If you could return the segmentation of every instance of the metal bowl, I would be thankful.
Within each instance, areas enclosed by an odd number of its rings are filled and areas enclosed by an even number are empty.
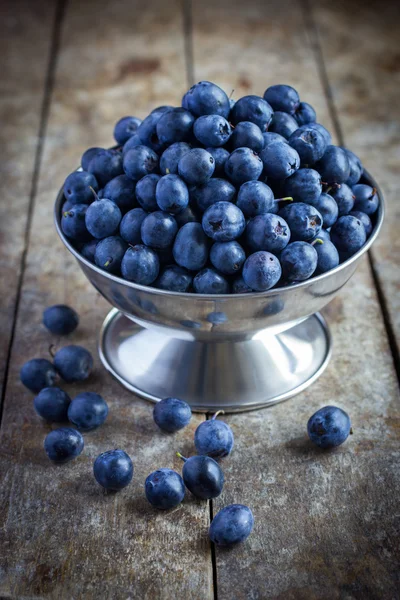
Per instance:
[[[378,236],[384,217],[384,200],[378,185],[369,174],[365,172],[363,180],[377,189],[380,201],[373,231],[363,248],[349,259],[331,271],[292,286],[273,289],[263,293],[216,295],[170,292],[132,283],[102,270],[84,258],[71,244],[60,229],[61,208],[65,199],[61,188],[55,203],[55,223],[57,231],[64,244],[75,257],[89,281],[115,308],[106,317],[99,335],[99,354],[104,365],[126,388],[154,402],[166,397],[179,397],[189,402],[194,410],[211,411],[222,409],[229,412],[253,409],[282,401],[305,389],[323,372],[330,358],[332,342],[326,322],[318,312],[328,304],[353,275],[359,262]]]

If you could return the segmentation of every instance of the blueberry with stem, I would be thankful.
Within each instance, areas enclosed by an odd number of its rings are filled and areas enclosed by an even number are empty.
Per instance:
[[[186,486],[192,494],[198,498],[206,500],[218,497],[222,492],[224,481],[224,475],[222,470],[218,463],[209,456],[193,456],[187,459],[177,451],[176,455],[184,461],[182,473],[183,480]]]

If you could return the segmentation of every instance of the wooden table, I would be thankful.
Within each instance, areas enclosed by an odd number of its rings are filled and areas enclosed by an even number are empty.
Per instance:
[[[4,383],[0,448],[0,598],[37,599],[286,599],[399,599],[400,406],[399,402],[400,260],[398,173],[400,147],[398,14],[395,4],[354,0],[270,0],[205,0],[201,2],[149,0],[57,0],[4,0],[1,4],[1,171],[0,374]],[[310,389],[280,406],[226,418],[235,433],[236,449],[224,463],[226,485],[222,496],[208,505],[187,495],[183,504],[167,514],[151,510],[144,497],[143,485],[146,475],[159,466],[181,469],[175,451],[192,454],[194,429],[207,416],[195,414],[189,427],[172,437],[154,429],[151,404],[132,396],[107,375],[98,361],[89,388],[104,395],[110,405],[110,416],[104,427],[86,436],[85,454],[66,467],[51,466],[42,450],[43,438],[52,427],[41,422],[34,413],[31,394],[19,383],[18,371],[25,360],[35,356],[47,357],[49,344],[64,344],[41,326],[42,309],[54,303],[67,303],[80,311],[81,325],[71,339],[88,347],[96,355],[96,334],[110,306],[91,287],[57,237],[52,222],[52,206],[58,189],[87,146],[111,146],[113,122],[123,114],[142,116],[159,104],[177,104],[191,82],[202,79],[213,80],[237,97],[249,93],[261,94],[268,85],[284,81],[294,86],[318,111],[318,120],[332,129],[336,141],[352,147],[380,183],[390,209],[380,238],[350,283],[325,310],[334,337],[334,354],[326,373]],[[334,452],[319,453],[306,441],[306,420],[318,408],[327,404],[336,404],[350,412],[355,433],[350,440]],[[233,501],[250,505],[255,515],[255,531],[243,546],[225,551],[211,547],[206,533],[212,514]],[[121,446],[133,457],[136,475],[131,486],[116,495],[103,494],[91,475],[92,461],[103,450]],[[71,394],[82,388],[67,386]]]

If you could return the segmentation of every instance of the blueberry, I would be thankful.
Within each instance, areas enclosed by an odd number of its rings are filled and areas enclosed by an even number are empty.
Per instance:
[[[117,232],[122,216],[121,211],[115,203],[108,199],[104,198],[104,199],[94,201],[88,208],[85,215],[85,221],[87,229],[94,238],[99,239],[111,236]]]
[[[233,281],[232,288],[232,293],[235,294],[251,293],[253,290],[245,283],[242,275],[240,275]]]
[[[264,146],[264,138],[260,128],[255,124],[249,121],[242,121],[237,124],[230,138],[230,145],[232,149],[235,149],[243,147],[249,148],[255,152],[259,153]]]
[[[157,254],[151,249],[143,245],[136,245],[136,246],[128,248],[122,260],[121,267],[122,276],[126,279],[142,285],[149,285],[155,281],[159,272],[159,260]]]
[[[265,291],[273,287],[279,280],[281,276],[281,266],[277,257],[269,252],[263,251],[259,251],[250,255],[245,262],[243,268],[243,278],[246,284],[254,291]]]
[[[179,228],[180,228],[187,223],[192,222],[199,222],[199,220],[196,214],[193,209],[189,204],[186,208],[181,211],[176,215],[175,214],[175,219],[177,223]]]
[[[301,202],[312,205],[318,200],[322,192],[322,183],[320,174],[315,170],[307,168],[301,168],[290,177],[285,180],[284,185],[284,195],[287,197],[292,197],[295,202]]]
[[[332,145],[328,145],[322,158],[316,163],[315,167],[321,175],[323,181],[330,184],[335,183],[341,184],[347,181],[350,175],[350,167],[348,158],[346,153],[342,148]]]
[[[150,504],[156,508],[166,510],[174,507],[181,503],[185,494],[185,488],[184,483],[180,475],[171,469],[163,468],[153,472],[146,478],[145,485],[145,491],[146,497]]]
[[[85,171],[75,171],[66,178],[64,185],[64,194],[66,198],[72,205],[79,204],[90,204],[94,199],[93,189],[96,193],[98,189],[98,184],[93,174]]]
[[[94,263],[94,259],[95,251],[98,241],[98,240],[93,239],[90,241],[85,243],[81,249],[81,255],[88,260],[93,263]]]
[[[319,211],[312,206],[301,202],[286,205],[283,209],[280,210],[279,215],[283,217],[288,224],[291,232],[292,241],[298,240],[307,241],[314,237],[320,230],[323,224],[323,219]]]
[[[230,290],[230,287],[228,282],[223,275],[210,268],[205,268],[197,273],[193,280],[193,284],[194,292],[198,294],[228,294]]]
[[[195,186],[203,184],[210,179],[214,172],[215,166],[214,158],[206,150],[199,148],[194,148],[181,157],[178,164],[178,172],[187,184]]]
[[[242,211],[245,217],[250,218],[261,214],[268,213],[274,204],[274,196],[270,187],[260,181],[249,181],[242,184],[239,190],[237,200],[237,205]]]
[[[301,102],[293,115],[297,122],[299,127],[303,125],[306,125],[310,123],[314,123],[316,120],[316,113],[313,107],[309,104],[305,102]]]
[[[88,171],[94,175],[100,187],[103,188],[108,181],[123,173],[122,153],[115,149],[105,150],[101,153],[95,154],[88,166]]]
[[[156,127],[157,136],[161,143],[167,145],[178,142],[185,142],[190,140],[195,119],[193,115],[186,109],[179,107],[168,111],[163,114],[158,121]]]
[[[298,241],[289,244],[282,252],[280,258],[283,277],[289,281],[302,281],[308,279],[313,274],[317,267],[318,257],[315,247],[307,242]]]
[[[165,267],[154,285],[159,289],[177,292],[185,293],[189,291],[192,284],[192,276],[185,268],[175,265],[170,265]]]
[[[149,148],[158,153],[164,149],[164,146],[161,142],[158,137],[157,130],[157,124],[160,119],[167,111],[162,112],[160,111],[156,111],[149,114],[142,122],[137,130],[136,134],[141,140],[143,145]]]
[[[156,199],[158,206],[160,209],[169,213],[177,214],[187,207],[189,202],[189,191],[184,181],[177,174],[168,174],[161,177],[156,186]]]
[[[141,236],[144,244],[154,249],[165,249],[172,246],[175,237],[178,230],[178,226],[174,217],[166,212],[160,211],[156,211],[146,216],[141,225]]]
[[[96,481],[105,489],[117,491],[122,489],[130,483],[133,477],[134,468],[132,461],[129,456],[125,451],[118,449],[103,452],[98,456],[94,462],[93,471]]]
[[[336,248],[332,242],[328,240],[324,240],[322,244],[317,242],[313,246],[316,251],[318,256],[317,263],[317,267],[315,273],[318,274],[324,273],[337,267],[339,263],[339,256],[338,252]]]
[[[57,335],[67,335],[72,332],[77,328],[79,321],[79,317],[75,310],[65,305],[55,305],[47,308],[43,313],[43,323],[50,332]]]
[[[185,154],[191,150],[191,146],[184,142],[178,142],[173,144],[166,149],[161,156],[160,161],[160,170],[163,175],[168,174],[178,174],[178,165],[179,161]]]
[[[310,123],[301,126],[301,129],[306,128],[304,129],[308,129],[310,128],[318,131],[324,136],[326,143],[327,146],[332,144],[332,139],[331,135],[327,129],[325,127],[318,123],[314,122],[310,122]]]
[[[215,420],[219,413],[224,411],[219,411],[209,420],[202,422],[195,431],[194,442],[197,452],[201,455],[206,455],[215,458],[221,458],[229,455],[232,450],[234,443],[234,438],[232,430],[224,421]]]
[[[84,204],[75,204],[70,210],[63,212],[61,220],[61,228],[64,234],[76,242],[88,242],[92,237],[86,226],[85,218],[88,205]]]
[[[372,188],[371,186],[363,184],[356,184],[352,189],[354,197],[355,195],[354,210],[363,212],[368,215],[372,215],[377,211],[379,204],[379,199],[376,188]]]
[[[155,404],[153,411],[153,419],[157,426],[162,430],[169,433],[173,433],[186,427],[190,422],[192,415],[191,408],[185,401],[175,398],[166,398]]]
[[[203,229],[206,234],[215,241],[220,242],[230,241],[239,238],[242,234],[245,228],[245,219],[241,210],[235,205],[229,202],[222,201],[211,205],[205,212],[203,216],[202,223]]]
[[[229,98],[223,90],[215,84],[207,81],[201,81],[191,87],[184,97],[185,106],[191,113],[197,117],[204,115],[211,115],[216,114],[228,118],[230,111],[230,105]]]
[[[219,546],[229,546],[243,542],[248,538],[253,528],[254,522],[254,517],[249,507],[239,504],[232,504],[225,507],[217,513],[213,520],[209,529],[209,537],[212,542]]]
[[[276,141],[281,141],[279,142],[287,143],[287,139],[278,133],[268,131],[263,133],[264,144],[263,147],[265,147],[272,143]]]
[[[217,114],[210,114],[199,117],[195,122],[193,130],[195,136],[200,143],[206,146],[217,147],[225,145],[228,141],[231,135],[231,126],[225,118]]]
[[[116,141],[119,145],[123,145],[126,141],[136,133],[138,128],[141,123],[141,120],[135,117],[131,116],[127,116],[120,119],[116,124],[114,130],[114,137]]]
[[[215,169],[213,174],[215,177],[224,176],[225,172],[225,164],[228,158],[230,153],[225,148],[217,147],[219,148],[207,147],[206,150],[214,159],[215,163]]]
[[[325,230],[327,229],[320,229],[320,230],[314,237],[307,241],[310,243],[312,243],[317,239],[319,239],[323,241],[331,241],[330,235],[328,231]]]
[[[67,393],[58,387],[48,387],[41,390],[34,400],[34,407],[38,415],[49,422],[62,422],[68,420],[68,408],[71,400]]]
[[[231,111],[230,117],[234,125],[236,125],[240,122],[245,121],[249,121],[257,125],[263,133],[267,130],[272,118],[273,111],[269,103],[259,96],[253,95],[249,95],[243,97],[236,102]]]
[[[122,151],[123,157],[129,150],[138,146],[142,146],[143,144],[142,140],[140,138],[137,134],[135,134],[127,140],[124,145],[122,149]]]
[[[231,183],[224,179],[220,178],[212,178],[204,184],[196,187],[191,190],[190,197],[200,211],[203,212],[210,206],[215,203],[221,201],[234,203],[236,196],[236,188]]]
[[[241,271],[241,270],[246,258],[246,254],[241,245],[235,241],[229,241],[227,242],[217,242],[213,244],[210,253],[210,260],[214,267],[222,273],[228,275],[235,274]]]
[[[276,254],[285,248],[289,242],[291,234],[289,227],[285,220],[281,217],[267,212],[266,214],[258,215],[249,221],[246,228],[246,240],[249,247],[252,251],[264,250]]]
[[[218,497],[222,492],[224,481],[224,475],[222,469],[215,460],[208,456],[193,456],[189,458],[185,458],[180,453],[176,453],[184,462],[182,473],[184,484],[195,497],[206,500]]]
[[[327,229],[331,227],[336,221],[338,217],[339,213],[338,205],[332,196],[326,193],[322,193],[318,200],[314,204],[314,206],[319,212],[322,216],[323,220],[323,227]]]
[[[355,197],[352,190],[347,184],[343,183],[338,187],[332,188],[329,192],[337,203],[339,211],[339,216],[342,216],[348,214],[353,210]]]
[[[300,104],[300,99],[296,90],[292,87],[288,85],[279,84],[268,87],[263,97],[270,105],[274,111],[282,111],[291,114],[295,114]]]
[[[31,391],[35,393],[40,392],[43,388],[52,387],[57,379],[57,373],[56,369],[51,362],[45,359],[32,359],[23,364],[20,373],[20,378],[22,383]]]
[[[289,144],[276,141],[266,146],[262,151],[260,155],[264,168],[264,173],[269,177],[276,179],[285,179],[289,177],[299,169],[300,165],[300,158],[296,150],[292,148]]]
[[[288,140],[291,136],[298,128],[298,123],[289,113],[283,112],[278,111],[274,113],[270,124],[268,130],[270,132],[276,133]]]
[[[122,259],[128,247],[126,242],[119,236],[110,236],[99,241],[96,247],[95,256],[95,264],[104,270],[111,273],[118,274],[120,271]]]
[[[54,366],[65,382],[72,382],[86,380],[89,376],[93,367],[93,358],[89,351],[78,345],[70,345],[64,347],[57,351],[54,357]]]
[[[354,254],[365,244],[366,238],[366,233],[363,223],[355,217],[350,215],[345,215],[340,217],[333,226],[330,233],[332,241],[340,253],[341,253],[346,257]]]
[[[366,235],[368,238],[372,230],[373,226],[371,220],[369,216],[363,212],[356,210],[357,211],[352,211],[348,214],[355,217],[362,222],[363,225],[365,229]]]
[[[143,145],[144,146],[137,146],[129,150],[123,157],[123,168],[127,176],[133,180],[136,181],[140,179],[146,175],[150,174],[158,169],[158,156],[152,149]]]
[[[138,202],[142,208],[146,211],[150,212],[158,210],[158,205],[156,199],[156,189],[160,176],[156,174],[150,174],[145,176],[137,182],[136,189],[136,197]]]
[[[293,132],[289,139],[289,144],[298,152],[300,159],[302,165],[312,165],[319,160],[323,156],[327,146],[323,135],[318,130],[311,128],[302,128]]]
[[[62,205],[61,210],[61,214],[65,213],[63,212],[68,212],[74,205],[69,201],[67,199]]]
[[[84,441],[82,435],[74,429],[69,427],[64,427],[51,431],[46,437],[44,443],[44,448],[49,459],[56,463],[65,463],[75,458],[80,455],[84,447]]]
[[[156,108],[152,110],[150,114],[160,116],[164,114],[169,111],[174,109],[174,107],[169,105],[161,105],[163,106],[156,107]]]
[[[98,147],[91,147],[84,152],[81,158],[81,166],[84,171],[88,171],[88,168],[91,161],[95,156],[104,152],[106,152],[106,150],[102,148]]]
[[[176,236],[173,248],[173,255],[177,264],[190,270],[199,270],[206,264],[208,256],[208,241],[200,223],[195,223],[191,222],[186,224],[181,228]]]
[[[336,447],[342,444],[352,432],[350,419],[347,413],[338,407],[332,406],[326,406],[315,413],[311,416],[307,424],[307,429],[310,440],[319,447],[326,449]]]
[[[123,213],[135,207],[135,193],[136,183],[125,175],[120,175],[107,183],[103,191],[103,198],[106,198],[114,202],[120,209],[122,213]]]
[[[134,208],[125,214],[121,221],[120,226],[120,234],[123,240],[129,244],[134,245],[140,244],[142,242],[141,235],[141,226],[143,221],[146,217],[148,213],[141,208]]]
[[[351,151],[346,148],[343,148],[347,156],[349,163],[350,169],[350,173],[349,177],[346,182],[348,186],[352,186],[358,183],[363,173],[363,166],[361,161],[358,156]]]
[[[263,164],[259,156],[254,151],[249,148],[236,148],[230,155],[225,164],[225,173],[234,185],[240,185],[247,181],[256,180],[260,177],[263,169]]]
[[[70,404],[68,410],[68,419],[81,431],[90,431],[95,429],[104,423],[108,415],[109,410],[106,401],[98,394],[91,392],[82,392],[75,397]]]

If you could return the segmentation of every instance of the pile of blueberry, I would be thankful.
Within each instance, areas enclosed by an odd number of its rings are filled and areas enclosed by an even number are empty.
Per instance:
[[[363,168],[360,159],[348,149],[333,145],[330,133],[316,121],[316,113],[308,103],[301,102],[295,89],[284,84],[268,87],[263,96],[247,95],[234,102],[214,83],[202,81],[192,87],[183,97],[181,107],[163,106],[156,108],[142,121],[135,117],[124,117],[115,126],[114,134],[118,147],[113,149],[91,148],[82,155],[82,170],[70,174],[65,181],[61,223],[62,230],[84,257],[102,269],[136,283],[170,291],[208,294],[244,293],[288,285],[331,270],[362,248],[373,228],[372,217],[378,209],[379,200],[376,189],[362,182]]]

